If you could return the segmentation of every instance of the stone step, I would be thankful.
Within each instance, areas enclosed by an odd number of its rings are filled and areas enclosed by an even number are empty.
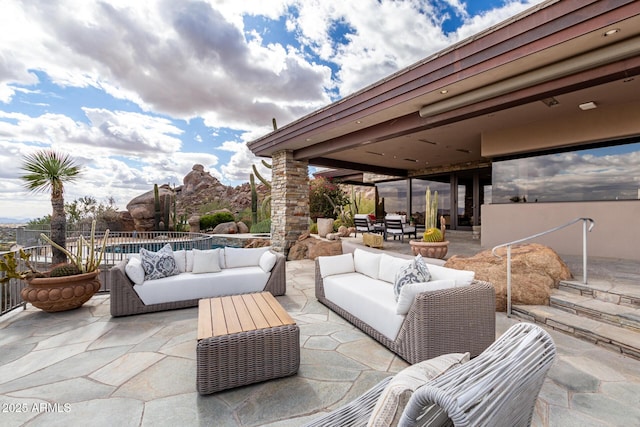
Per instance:
[[[560,281],[558,288],[560,290],[590,297],[610,303],[640,308],[640,283],[630,282],[612,282],[604,280],[589,280],[587,284],[583,284],[579,279],[572,281]]]
[[[640,308],[630,305],[630,306],[613,303],[598,299],[591,296],[587,296],[563,290],[553,290],[550,299],[549,306],[561,309],[570,313],[579,315],[629,329],[640,333]]]
[[[640,333],[633,330],[611,324],[576,314],[571,313],[559,308],[542,305],[512,305],[512,314],[524,320],[541,324],[546,326],[572,335],[579,338],[634,358],[640,360]]]

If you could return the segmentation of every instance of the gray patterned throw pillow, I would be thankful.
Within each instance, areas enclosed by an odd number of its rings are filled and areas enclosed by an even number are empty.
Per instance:
[[[143,268],[145,272],[145,280],[153,280],[179,274],[179,270],[175,261],[170,244],[167,244],[157,252],[153,252],[142,248],[140,250],[140,256]]]
[[[394,285],[394,292],[396,301],[398,300],[402,287],[407,284],[412,283],[420,283],[429,281],[431,277],[429,270],[421,255],[417,255],[412,262],[401,267],[396,273]]]

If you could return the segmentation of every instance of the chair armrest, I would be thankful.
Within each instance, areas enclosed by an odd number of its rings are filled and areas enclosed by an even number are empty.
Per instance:
[[[347,404],[309,423],[304,425],[304,427],[333,427],[354,426],[352,427],[366,426],[369,418],[380,396],[389,382],[393,377],[391,376],[386,378],[367,391],[359,397]]]

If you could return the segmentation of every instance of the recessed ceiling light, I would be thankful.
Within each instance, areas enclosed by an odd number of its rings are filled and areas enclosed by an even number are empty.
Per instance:
[[[559,105],[559,101],[553,97],[548,97],[550,98],[546,98],[541,101],[542,102],[549,107],[553,107],[554,106]]]
[[[360,120],[356,120],[356,124],[360,124],[363,122]]]
[[[615,34],[621,31],[620,30],[619,28],[614,28],[616,29],[611,29],[604,32],[603,35],[605,37],[607,37]]]
[[[579,105],[579,108],[584,111],[597,108],[597,107],[596,103],[591,101],[592,102],[587,102]]]
[[[444,89],[439,92],[442,94],[447,94],[448,92],[448,90],[446,89]]]
[[[418,141],[433,145],[437,145],[437,143],[435,142],[424,139],[419,139]]]
[[[623,82],[626,83],[633,81],[634,81],[634,77],[630,77],[625,79],[624,78]]]

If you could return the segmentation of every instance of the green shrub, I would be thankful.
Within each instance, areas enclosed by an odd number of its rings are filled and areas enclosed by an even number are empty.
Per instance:
[[[271,219],[266,219],[264,220],[259,222],[251,226],[250,231],[252,233],[270,233],[271,231]]]
[[[309,205],[311,219],[315,221],[318,217],[329,218],[336,218],[340,207],[344,206],[349,204],[349,198],[345,191],[341,189],[339,185],[331,180],[320,177],[310,181],[309,186]]]
[[[317,223],[312,223],[309,228],[310,233],[313,234],[318,234],[318,228]]]
[[[218,225],[222,223],[235,221],[235,218],[233,214],[229,212],[219,212],[209,215],[203,215],[200,219],[200,229],[206,231],[214,228]]]

